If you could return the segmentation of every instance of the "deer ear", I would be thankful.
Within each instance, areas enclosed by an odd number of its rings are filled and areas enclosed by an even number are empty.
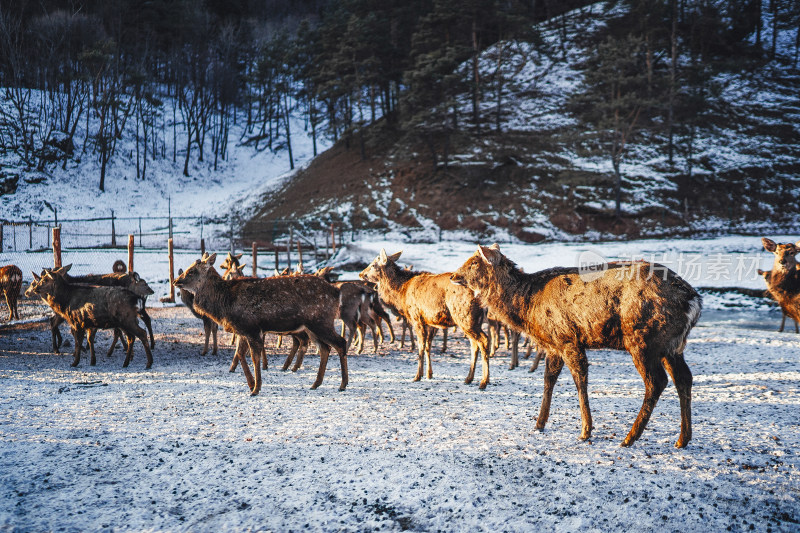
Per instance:
[[[241,253],[233,256],[236,261],[237,259],[237,261],[241,259],[243,255],[243,253]]]
[[[484,261],[489,264],[496,264],[498,260],[500,255],[499,248],[495,249],[491,247],[485,247],[478,245],[478,252]]]
[[[35,281],[39,281],[40,277],[35,273],[32,270],[31,273]]]
[[[378,259],[379,264],[385,264],[388,262],[388,258],[384,248],[382,248],[379,254]]]
[[[493,250],[500,251],[500,247],[498,243],[493,243],[489,248]]]
[[[178,276],[182,275],[183,273],[183,269],[179,268],[178,272]]]
[[[70,264],[61,267],[53,272],[63,275],[67,273],[72,267],[74,265]]]
[[[776,249],[776,243],[770,239],[769,239],[765,237],[763,238],[762,239],[762,243],[765,249],[770,252],[774,252]]]
[[[209,266],[213,266],[217,256],[216,252],[207,257],[203,262],[209,265]]]
[[[402,250],[395,253],[390,256],[388,256],[388,259],[393,262],[396,262],[399,258],[402,253]]]

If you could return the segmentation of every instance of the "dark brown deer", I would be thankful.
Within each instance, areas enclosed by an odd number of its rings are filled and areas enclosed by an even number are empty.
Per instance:
[[[147,369],[151,368],[153,360],[151,351],[147,341],[147,332],[138,325],[137,316],[140,299],[138,295],[122,287],[109,287],[71,284],[64,278],[65,268],[49,271],[42,277],[34,276],[34,281],[26,292],[26,296],[37,295],[48,303],[55,313],[68,322],[71,328],[75,342],[73,368],[79,364],[84,335],[88,332],[88,341],[92,366],[96,364],[94,341],[97,330],[118,328],[124,331],[128,339],[127,354],[122,367],[127,367],[132,358],[134,338],[138,338],[143,344],[147,357]]]
[[[483,389],[489,384],[488,340],[481,328],[483,311],[470,290],[450,283],[450,273],[440,274],[420,273],[405,271],[395,263],[401,252],[388,256],[382,249],[380,255],[360,274],[361,278],[377,284],[379,294],[382,300],[397,309],[411,324],[417,337],[418,349],[418,368],[414,381],[420,380],[423,373],[423,358],[427,365],[427,378],[432,379],[431,341],[436,330],[458,325],[469,339],[472,350],[471,368],[465,383],[473,382],[478,351],[482,354],[483,374],[479,387]]]
[[[629,351],[645,385],[645,398],[639,414],[622,445],[628,447],[640,437],[662,392],[668,383],[667,372],[671,375],[677,389],[681,407],[681,431],[675,447],[685,447],[691,439],[691,397],[692,375],[683,357],[688,334],[699,318],[702,304],[700,295],[676,274],[663,266],[645,262],[621,262],[608,264],[603,271],[583,274],[576,268],[553,268],[531,274],[524,273],[495,246],[479,248],[452,276],[452,283],[467,287],[495,314],[505,323],[531,336],[537,346],[547,352],[543,397],[536,428],[542,431],[548,419],[553,388],[565,363],[568,367],[577,386],[582,420],[581,440],[589,439],[593,428],[587,391],[588,365],[585,349],[609,348]]]
[[[18,300],[20,293],[23,278],[21,270],[15,265],[0,266],[0,290],[3,294],[9,311],[9,321],[15,318],[19,320],[18,304]]]
[[[145,280],[140,277],[136,272],[113,273],[98,275],[93,274],[77,276],[68,275],[72,264],[63,267],[58,271],[68,283],[84,285],[118,287],[128,289],[139,297],[139,304],[137,308],[137,312],[144,323],[149,335],[151,350],[155,345],[152,327],[152,321],[146,309],[146,299],[154,293]],[[58,353],[62,342],[62,337],[59,330],[59,326],[66,321],[56,313],[50,320],[52,345],[54,353]],[[108,356],[112,353],[118,338],[122,338],[122,333],[117,329],[114,333],[111,345],[108,351]],[[54,272],[54,269],[45,268],[39,276],[43,276],[48,272]]]
[[[345,390],[348,378],[345,340],[335,332],[334,323],[339,301],[340,292],[327,282],[315,276],[295,276],[253,279],[223,280],[213,267],[216,253],[205,259],[196,261],[173,282],[176,287],[185,289],[194,294],[194,308],[201,314],[220,324],[225,330],[235,332],[247,345],[253,362],[255,379],[250,372],[243,355],[239,355],[252,395],[257,395],[261,387],[261,358],[265,356],[263,338],[265,332],[288,334],[304,332],[320,347],[320,367],[312,389],[316,389],[322,383],[331,346],[339,353],[342,376],[340,390]]]
[[[206,316],[203,316],[194,309],[194,295],[190,292],[184,289],[179,289],[179,295],[181,300],[194,316],[202,321],[204,330],[204,346],[200,353],[201,356],[206,355],[209,349],[209,341],[211,336],[213,341],[212,350],[212,355],[217,355],[218,351],[218,324]],[[183,275],[183,269],[179,269],[178,276]]]
[[[765,275],[769,294],[777,301],[785,315],[796,321],[800,321],[800,268],[797,261],[796,256],[800,250],[800,241],[796,243],[778,244],[767,238],[761,238],[764,248],[775,255],[773,266],[768,280]]]

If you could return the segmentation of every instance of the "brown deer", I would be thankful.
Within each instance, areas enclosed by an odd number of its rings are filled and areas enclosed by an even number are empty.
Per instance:
[[[71,328],[75,342],[73,368],[79,364],[84,334],[88,332],[88,341],[90,352],[90,363],[93,367],[96,363],[94,341],[97,329],[121,328],[128,337],[127,355],[122,367],[127,367],[132,358],[134,338],[138,338],[143,344],[147,357],[147,369],[151,368],[153,360],[151,351],[147,341],[147,332],[138,325],[137,316],[139,296],[122,287],[112,287],[72,284],[65,279],[66,268],[46,272],[42,277],[34,275],[34,281],[26,292],[26,296],[37,295],[48,303],[55,313],[68,322]]]
[[[367,291],[368,295],[367,304],[362,311],[358,326],[360,338],[359,344],[363,343],[363,336],[367,326],[373,333],[373,339],[376,332],[378,336],[378,343],[384,343],[384,337],[380,323],[385,322],[388,327],[390,335],[391,343],[395,343],[395,335],[391,323],[391,319],[379,297],[374,284],[361,280],[353,280],[346,283],[357,284]],[[332,283],[337,283],[338,275],[332,272],[333,267],[324,267],[316,271],[314,274]]]
[[[581,440],[589,440],[593,426],[587,390],[589,364],[584,350],[602,348],[623,349],[629,352],[645,384],[644,402],[630,432],[622,442],[622,446],[630,446],[640,437],[662,392],[668,383],[667,372],[671,375],[680,399],[681,431],[675,447],[685,447],[691,439],[691,397],[692,375],[683,357],[687,336],[699,319],[702,303],[700,295],[674,272],[660,265],[644,262],[620,262],[607,264],[602,271],[583,274],[576,268],[554,268],[526,275],[495,246],[481,247],[451,276],[452,283],[469,288],[502,321],[530,336],[538,346],[547,353],[542,402],[536,428],[542,431],[548,419],[553,388],[564,365],[568,367],[577,386],[582,420]]]
[[[309,344],[309,336],[303,332],[291,335],[293,343],[292,347],[285,361],[282,369],[286,371],[297,353],[299,353],[297,362],[292,369],[293,372],[297,371],[302,364],[303,359]],[[250,277],[243,275],[244,264],[239,264],[239,260],[243,254],[232,256],[229,252],[226,258],[220,266],[226,269],[223,275],[223,280],[239,279],[244,280],[255,280],[260,278],[250,276]],[[248,349],[246,345],[240,346],[237,340],[237,335],[232,332],[229,344],[237,346],[228,372],[235,372],[240,358],[239,353],[246,355]],[[265,356],[262,361],[262,369],[267,370],[267,359]],[[282,340],[283,335],[279,335],[279,340]],[[280,342],[276,347],[280,349]]]
[[[379,294],[382,300],[397,309],[411,324],[417,337],[418,351],[418,368],[414,381],[420,380],[423,373],[423,358],[427,365],[427,378],[432,379],[431,341],[436,330],[459,325],[471,343],[472,355],[470,370],[465,383],[473,382],[478,351],[482,354],[483,374],[479,389],[485,389],[489,382],[488,340],[481,328],[483,311],[470,290],[450,283],[450,273],[440,274],[419,273],[406,271],[396,264],[401,252],[388,256],[382,249],[379,255],[360,275],[361,279],[377,284]]]
[[[194,294],[194,308],[201,314],[220,324],[225,330],[235,332],[247,345],[253,362],[255,379],[250,372],[243,355],[239,356],[252,395],[257,395],[261,387],[261,358],[265,357],[263,338],[265,332],[288,334],[304,332],[320,347],[320,366],[312,389],[316,389],[322,383],[331,346],[335,348],[339,354],[342,375],[340,390],[345,390],[348,378],[345,340],[336,333],[334,325],[340,294],[338,290],[327,282],[315,276],[300,276],[248,279],[223,280],[213,267],[217,254],[213,254],[207,258],[196,261],[173,282],[176,287],[185,289]]]
[[[4,295],[5,300],[9,310],[9,321],[15,318],[19,320],[18,302],[23,278],[21,270],[15,265],[0,266],[0,290]]]
[[[200,354],[202,356],[207,354],[209,349],[209,341],[211,336],[213,341],[212,350],[212,355],[217,355],[218,351],[218,324],[206,316],[203,316],[194,309],[194,295],[190,292],[184,289],[179,289],[179,295],[182,302],[194,316],[202,321],[204,330],[204,346]],[[183,275],[183,269],[178,269],[178,276]]]
[[[800,321],[800,267],[795,256],[800,250],[800,240],[796,243],[778,244],[767,238],[761,238],[764,248],[775,255],[773,266],[768,278],[765,276],[769,293],[777,301],[785,315],[796,321]]]
[[[145,280],[140,277],[136,272],[113,273],[98,275],[93,274],[77,276],[68,275],[72,264],[60,268],[59,272],[66,281],[71,284],[118,287],[128,289],[139,297],[139,304],[137,308],[137,313],[144,323],[149,335],[151,350],[155,345],[152,328],[152,321],[146,309],[146,299],[154,293]],[[66,321],[56,313],[50,320],[51,336],[53,353],[59,353],[59,349],[62,343],[62,337],[59,330],[59,326]],[[124,339],[120,330],[115,329],[111,345],[108,351],[109,357],[113,351],[118,339]],[[43,276],[48,272],[54,272],[54,269],[44,268],[39,277]]]
[[[764,278],[765,281],[768,287],[771,280],[771,275],[772,271],[765,271],[758,268],[757,273]],[[785,328],[785,324],[787,316],[787,313],[781,308],[782,314],[782,320],[778,332],[783,332]],[[798,326],[798,320],[793,320],[795,325],[795,329],[796,333],[800,333],[800,329]],[[800,268],[800,264],[799,263],[797,268]],[[770,298],[772,297],[770,293]]]

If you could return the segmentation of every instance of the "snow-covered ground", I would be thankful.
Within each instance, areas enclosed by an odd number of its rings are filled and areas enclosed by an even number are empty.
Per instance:
[[[508,354],[504,349],[491,361],[491,384],[485,392],[462,382],[468,370],[468,346],[461,334],[452,337],[447,354],[434,357],[434,379],[412,383],[416,357],[409,350],[383,344],[378,355],[349,356],[350,385],[339,393],[339,363],[332,357],[323,386],[310,391],[319,359],[311,354],[297,374],[278,370],[287,350],[268,347],[270,364],[261,394],[250,398],[242,373],[227,373],[231,349],[225,346],[217,356],[198,356],[202,340],[200,324],[185,308],[153,309],[157,345],[153,369],[144,371],[144,353],[138,343],[131,367],[121,369],[122,353],[99,357],[97,366],[70,367],[71,355],[52,355],[45,326],[0,331],[0,530],[7,531],[547,531],[796,531],[800,525],[800,417],[800,334],[775,332],[780,312],[708,311],[691,334],[685,357],[693,373],[693,439],[685,450],[672,447],[679,433],[679,402],[672,384],[666,389],[642,438],[630,450],[619,446],[640,408],[644,385],[626,353],[613,351],[590,351],[589,391],[595,426],[590,442],[578,442],[580,419],[575,387],[567,374],[557,383],[549,425],[542,433],[533,428],[541,396],[541,371],[507,370]],[[97,337],[101,354],[111,340],[105,331]]]

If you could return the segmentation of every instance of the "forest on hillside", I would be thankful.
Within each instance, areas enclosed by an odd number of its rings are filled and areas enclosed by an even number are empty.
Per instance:
[[[502,129],[512,102],[503,101],[503,85],[509,82],[504,45],[495,48],[493,73],[479,67],[480,54],[497,43],[529,43],[542,53],[558,57],[560,44],[538,38],[536,23],[547,20],[556,25],[566,12],[598,3],[584,0],[302,0],[249,0],[49,1],[0,3],[0,155],[13,154],[24,168],[44,170],[80,156],[96,158],[99,167],[98,186],[104,190],[106,169],[124,135],[135,136],[135,157],[123,162],[134,167],[136,178],[145,179],[148,160],[169,158],[183,162],[183,173],[188,175],[190,159],[215,163],[226,158],[232,124],[244,124],[238,143],[256,150],[284,150],[293,169],[291,117],[301,117],[314,143],[322,136],[364,151],[364,134],[374,125],[413,133],[428,143],[434,166],[443,155],[434,141],[457,133],[476,137]],[[672,163],[676,133],[687,137],[713,114],[713,75],[721,70],[756,71],[777,60],[797,65],[800,42],[800,0],[624,0],[628,8],[624,23],[616,25],[587,61],[582,89],[566,108],[595,133],[614,163],[619,210],[620,167],[630,136],[641,126],[658,130],[667,138],[664,149]],[[775,57],[778,30],[795,32],[793,57]]]

